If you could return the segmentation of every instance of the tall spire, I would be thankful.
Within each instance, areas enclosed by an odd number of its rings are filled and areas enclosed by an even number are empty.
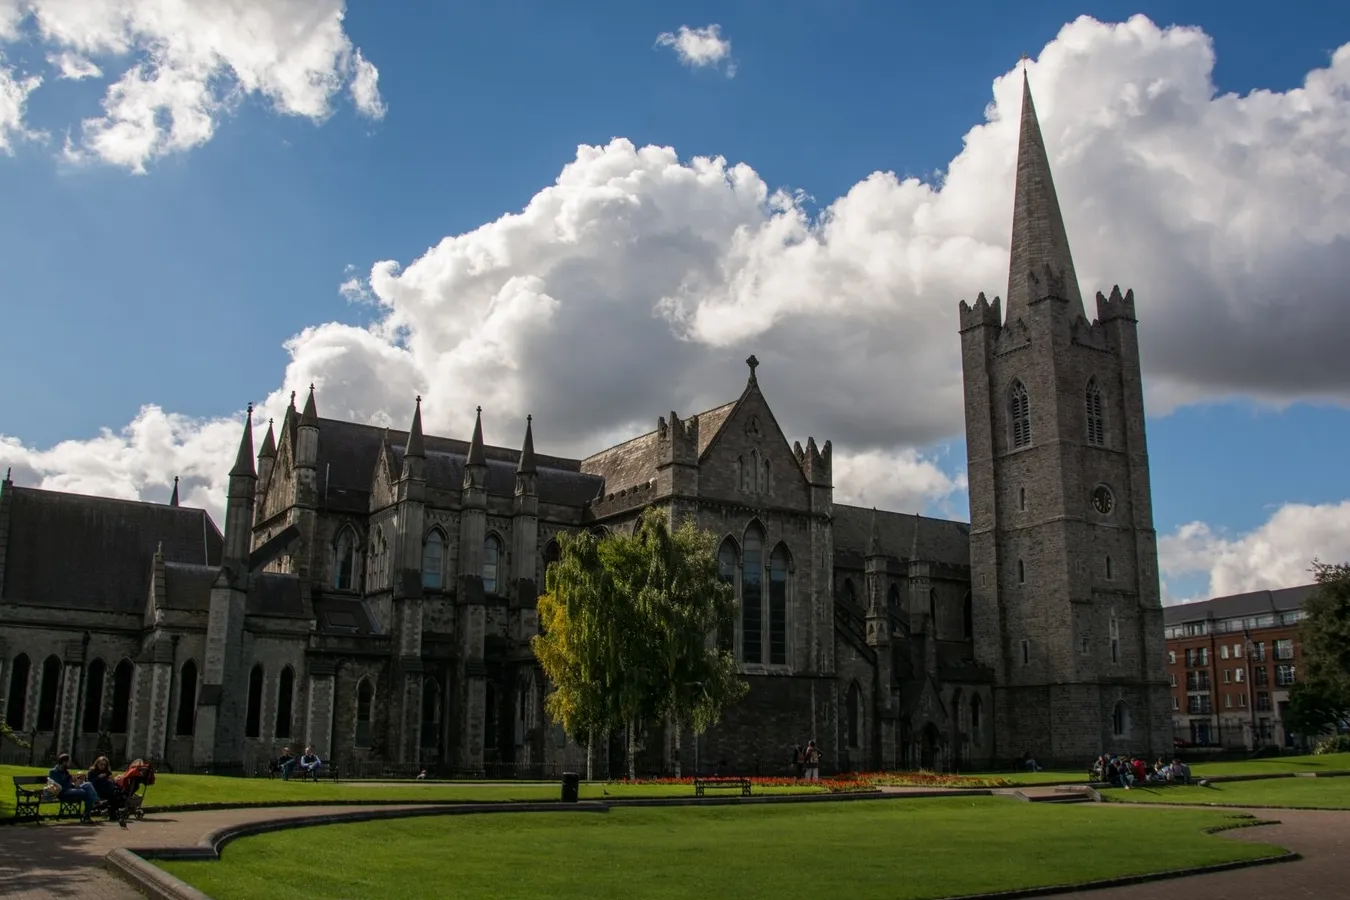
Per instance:
[[[422,421],[420,406],[422,398],[419,394],[416,398],[416,406],[405,449],[405,457],[424,458],[425,454]]]
[[[536,466],[534,444],[532,434],[532,415],[527,415],[527,427],[523,445],[518,464],[517,474],[536,474]]]
[[[1016,177],[1006,321],[1010,322],[1026,314],[1029,303],[1046,295],[1033,296],[1028,284],[1028,273],[1044,282],[1047,265],[1056,279],[1062,276],[1064,283],[1063,298],[1082,310],[1082,299],[1044,142],[1025,68]]]
[[[177,507],[180,505],[179,496],[179,477],[175,475],[171,496],[169,502],[169,506],[173,507]]]
[[[466,462],[467,465],[486,465],[481,420],[481,405],[477,409],[477,415]]]
[[[242,476],[256,478],[256,471],[254,465],[253,440],[253,427],[252,420],[253,406],[250,402],[247,409],[247,417],[234,466],[229,473],[230,477]]]
[[[300,424],[303,426],[317,426],[317,415],[315,399],[315,386],[311,383],[308,396],[303,410],[301,415]]]
[[[273,459],[277,456],[276,443],[273,430],[273,420],[269,418],[268,427],[264,440],[264,444],[258,454],[259,459]]]
[[[880,547],[877,525],[877,509],[873,506],[871,514],[869,539],[866,556],[869,558],[881,556],[882,554]]]

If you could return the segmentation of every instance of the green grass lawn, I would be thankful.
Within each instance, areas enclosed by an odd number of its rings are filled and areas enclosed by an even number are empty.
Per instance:
[[[466,782],[401,782],[389,783],[321,781],[317,784],[297,779],[288,782],[277,779],[242,778],[218,776],[160,774],[146,796],[146,806],[166,806],[195,803],[235,803],[319,800],[356,802],[372,800],[423,800],[473,802],[555,800],[561,798],[559,782],[529,782],[507,785]],[[687,785],[583,783],[580,787],[580,799],[601,799],[607,790],[611,797],[654,797],[693,796],[693,788]],[[10,775],[46,774],[46,769],[0,766],[0,818],[14,815],[14,796]],[[755,786],[755,793],[815,793],[823,789],[804,785],[794,786]]]
[[[218,900],[302,900],[384,898],[396,891],[401,900],[455,898],[614,898],[734,897],[738,900],[818,900],[827,896],[911,900],[1064,883],[1276,855],[1280,848],[1202,833],[1205,828],[1232,821],[1228,814],[1195,810],[1128,810],[1099,805],[1048,807],[998,798],[972,797],[811,805],[615,809],[606,814],[507,814],[399,820],[329,826],[250,837],[229,844],[219,862],[160,862],[160,866]],[[1121,853],[1123,834],[1130,850]]]
[[[1277,778],[1257,781],[1221,782],[1205,787],[1192,785],[1159,788],[1137,787],[1130,790],[1109,789],[1102,792],[1106,799],[1115,802],[1163,804],[1219,804],[1227,806],[1274,806],[1334,809],[1350,809],[1350,777],[1331,778]]]

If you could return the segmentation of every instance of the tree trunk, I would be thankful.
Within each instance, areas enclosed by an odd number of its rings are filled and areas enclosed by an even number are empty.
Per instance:
[[[634,720],[630,719],[627,727],[628,747],[627,774],[630,781],[635,779],[635,768],[637,748],[636,726]]]
[[[594,737],[593,732],[588,731],[587,735],[586,754],[586,778],[587,782],[591,782],[593,778]]]

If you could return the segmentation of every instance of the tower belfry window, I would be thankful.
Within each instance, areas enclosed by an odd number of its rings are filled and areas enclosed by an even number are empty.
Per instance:
[[[1094,377],[1087,383],[1085,398],[1086,430],[1087,443],[1094,446],[1105,446],[1105,434],[1104,405],[1101,391]]]
[[[1015,449],[1031,445],[1031,429],[1029,395],[1021,380],[1013,381],[1009,397],[1009,411],[1011,423],[1011,431],[1012,445]]]

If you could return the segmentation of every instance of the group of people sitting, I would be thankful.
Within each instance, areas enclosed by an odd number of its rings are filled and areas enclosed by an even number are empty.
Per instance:
[[[311,747],[306,747],[304,753],[298,758],[293,755],[289,747],[282,749],[280,754],[271,764],[269,769],[272,774],[280,774],[283,780],[289,780],[293,771],[297,766],[312,780],[317,782],[322,764],[321,760]]]
[[[83,802],[82,822],[89,823],[95,814],[105,812],[123,828],[127,827],[126,814],[129,806],[140,799],[135,794],[141,783],[153,783],[153,770],[142,760],[136,760],[120,775],[114,772],[106,755],[98,757],[86,772],[70,773],[71,756],[67,752],[57,756],[56,763],[48,773],[47,791],[62,802]]]
[[[1095,781],[1104,782],[1128,790],[1136,784],[1164,785],[1177,783],[1188,784],[1191,779],[1190,767],[1178,758],[1166,765],[1160,757],[1151,766],[1138,757],[1123,755],[1104,755],[1095,760],[1089,776]]]

